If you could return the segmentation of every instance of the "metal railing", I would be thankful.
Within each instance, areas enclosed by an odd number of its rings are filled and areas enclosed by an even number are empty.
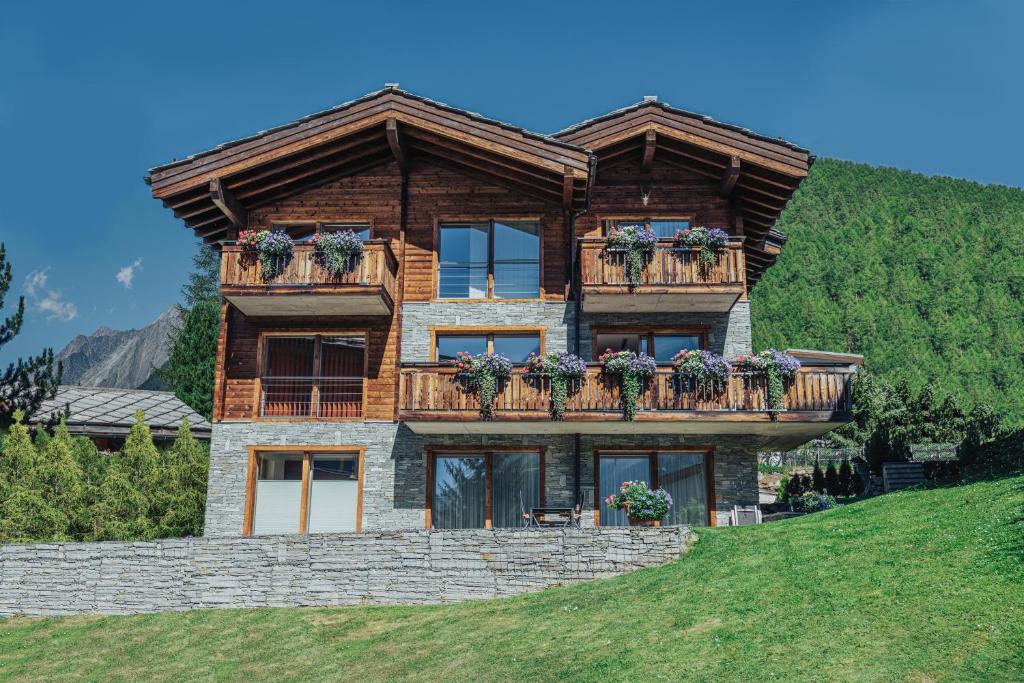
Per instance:
[[[363,377],[263,377],[260,381],[260,400],[259,417],[300,418],[318,418],[333,419],[362,417]]]

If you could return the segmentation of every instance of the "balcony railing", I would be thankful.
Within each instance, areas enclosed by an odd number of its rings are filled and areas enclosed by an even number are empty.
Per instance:
[[[621,310],[625,295],[633,295],[628,303],[639,310],[675,311],[680,310],[726,311],[743,292],[745,284],[745,260],[741,242],[731,242],[717,255],[714,265],[705,268],[700,262],[700,248],[676,247],[672,241],[660,241],[642,271],[640,280],[634,288],[626,275],[626,252],[618,249],[606,249],[602,238],[581,238],[580,243],[580,270],[585,309],[597,312]]]
[[[263,377],[260,381],[260,400],[259,417],[282,418],[310,418],[341,419],[362,417],[363,377]]]
[[[689,413],[702,413],[739,416],[767,413],[767,380],[761,375],[734,373],[720,388],[702,388],[691,380],[678,377],[669,369],[659,369],[639,398],[637,420],[656,419]],[[400,411],[402,419],[463,420],[477,419],[480,407],[476,392],[468,390],[466,377],[449,367],[423,366],[401,370]],[[853,371],[844,369],[809,368],[801,370],[787,388],[778,413],[847,413],[851,410],[850,387]],[[589,367],[586,374],[570,392],[566,403],[565,420],[621,420],[620,383],[618,378],[604,375],[599,367]],[[494,406],[496,419],[546,419],[550,404],[550,385],[545,377],[518,371],[504,382],[496,397]]]

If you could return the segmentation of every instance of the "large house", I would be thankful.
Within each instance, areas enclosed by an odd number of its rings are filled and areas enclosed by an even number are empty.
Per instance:
[[[664,104],[652,98],[549,135],[537,134],[389,86],[360,99],[150,170],[151,193],[221,254],[222,314],[217,358],[206,525],[207,536],[433,528],[517,527],[534,507],[580,508],[584,526],[625,525],[628,520],[603,502],[624,480],[639,479],[666,488],[674,499],[666,524],[725,525],[734,506],[758,503],[757,452],[795,447],[850,420],[850,384],[856,356],[793,350],[801,365],[774,403],[765,374],[738,367],[725,382],[705,384],[674,374],[672,359],[681,350],[706,349],[732,362],[751,351],[749,291],[780,253],[786,238],[772,227],[814,160],[804,148]],[[644,380],[633,419],[626,419],[624,382],[595,361],[607,349],[650,355],[658,365]],[[561,420],[552,417],[551,380],[525,365],[531,356],[569,352],[588,362],[583,377],[569,381]],[[498,380],[492,405],[478,382],[451,362],[461,354],[502,354],[514,363],[510,376]],[[695,246],[678,242],[677,233],[702,226],[729,233],[708,264]],[[314,235],[350,231],[363,241],[357,255],[331,261]],[[606,243],[610,231],[625,227],[659,237],[645,252]],[[257,253],[251,230],[286,232],[295,246]]]

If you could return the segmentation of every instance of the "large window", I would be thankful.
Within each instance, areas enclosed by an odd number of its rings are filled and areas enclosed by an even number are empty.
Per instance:
[[[317,450],[254,452],[255,484],[249,495],[250,520],[246,533],[257,534],[277,534],[350,532],[359,530],[360,464],[360,452],[321,452]]]
[[[429,511],[431,527],[441,529],[518,527],[523,525],[523,513],[543,504],[542,483],[542,468],[543,454],[539,451],[483,451],[468,453],[437,453],[431,455],[430,468],[431,475]]]
[[[634,480],[646,481],[652,488],[664,488],[670,495],[673,501],[664,524],[703,526],[708,524],[708,459],[704,452],[684,451],[658,451],[654,452],[602,453],[598,456],[598,479],[599,525],[604,526],[628,526],[627,516],[620,510],[611,510],[604,501],[611,495],[617,493],[622,482]]]
[[[541,336],[539,332],[478,333],[456,333],[450,334],[438,332],[436,336],[436,361],[441,363],[454,360],[459,352],[474,354],[493,353],[505,355],[514,363],[525,363],[532,353],[541,355]]]
[[[628,329],[619,331],[611,327],[596,331],[594,338],[594,347],[595,357],[609,349],[616,351],[628,350],[653,356],[658,363],[666,363],[671,361],[673,356],[681,350],[696,350],[704,347],[704,335],[702,331],[667,331],[659,332]]]
[[[334,336],[320,335],[298,336],[275,336],[266,336],[264,344],[264,370],[261,379],[261,394],[260,413],[261,417],[322,418],[341,419],[362,417],[362,408],[365,344],[365,336]]]
[[[442,223],[439,228],[439,253],[438,298],[538,298],[540,273],[540,229],[537,221],[491,221],[475,223]]]
[[[620,219],[606,222],[606,233],[610,228],[637,225],[645,226],[648,230],[653,232],[660,238],[674,238],[677,231],[691,228],[691,220],[683,218],[648,218]]]

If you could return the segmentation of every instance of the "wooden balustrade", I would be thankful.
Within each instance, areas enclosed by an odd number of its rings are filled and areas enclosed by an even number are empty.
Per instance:
[[[766,379],[760,375],[734,372],[723,386],[711,388],[701,387],[691,380],[678,377],[669,369],[659,369],[639,398],[637,419],[652,419],[682,413],[764,413],[768,411]],[[478,419],[480,405],[476,392],[469,389],[466,376],[449,367],[425,366],[401,370],[400,411],[402,419]],[[809,412],[849,413],[850,409],[850,381],[854,372],[844,369],[807,368],[800,371],[787,388],[779,411],[786,413]],[[572,387],[566,402],[565,419],[616,419],[621,412],[620,380],[616,377],[604,375],[599,367],[589,367],[586,375]],[[547,378],[517,370],[511,377],[503,381],[494,403],[496,419],[545,419],[550,408],[550,386]]]
[[[236,245],[222,247],[220,272],[222,292],[247,314],[264,315],[287,314],[291,312],[329,315],[334,314],[390,314],[396,298],[397,261],[386,239],[365,241],[363,252],[352,259],[351,268],[346,272],[334,272],[323,267],[312,244],[294,245],[292,255],[276,260],[273,273],[265,273],[257,255]],[[296,311],[297,297],[318,297]],[[273,294],[289,294],[289,299],[278,300]],[[262,302],[255,298],[267,295]]]

